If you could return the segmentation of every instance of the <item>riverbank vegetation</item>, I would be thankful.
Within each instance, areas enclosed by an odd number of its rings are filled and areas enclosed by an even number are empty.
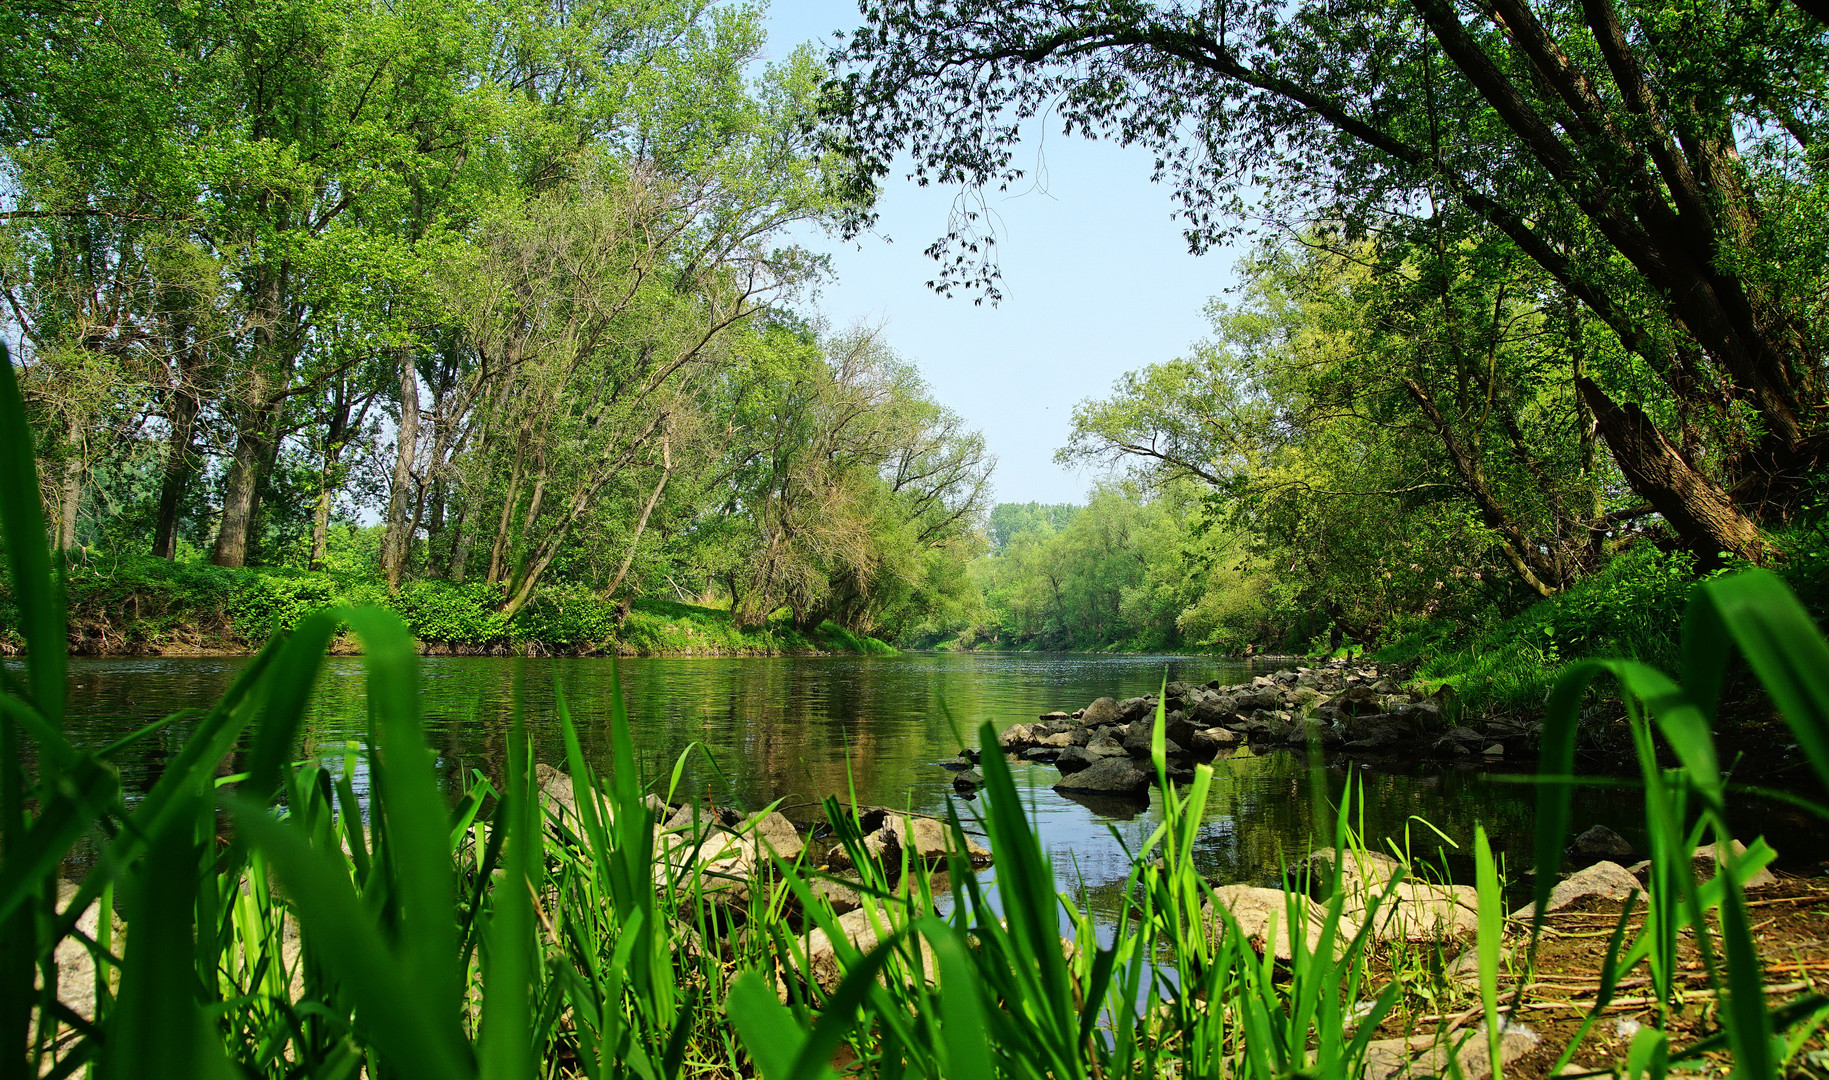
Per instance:
[[[192,604],[169,621],[210,648],[248,647],[297,598],[380,597],[409,618],[453,626],[432,645],[611,649],[662,600],[723,608],[734,644],[784,618],[808,641],[828,622],[847,635],[888,635],[950,601],[974,548],[991,465],[981,437],[941,404],[876,331],[828,328],[808,311],[826,260],[803,244],[861,198],[814,127],[824,66],[805,48],[763,65],[761,13],[745,6],[465,3],[425,9],[323,1],[194,11],[132,1],[90,7],[17,8],[0,17],[0,155],[10,205],[0,220],[0,291],[38,446],[54,544],[75,562],[70,592],[93,643],[160,631],[134,622],[147,603]],[[145,559],[197,566],[167,573]]]

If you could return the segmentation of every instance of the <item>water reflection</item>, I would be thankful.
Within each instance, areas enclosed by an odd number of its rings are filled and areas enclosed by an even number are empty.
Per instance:
[[[686,748],[698,745],[681,776],[683,792],[748,809],[782,798],[792,817],[811,819],[822,796],[855,791],[859,800],[944,814],[952,777],[933,762],[954,755],[984,721],[999,728],[1105,695],[1123,697],[1155,690],[1163,679],[1239,681],[1250,673],[1246,665],[1207,658],[980,654],[855,658],[672,658],[622,661],[620,674],[644,779],[663,781]],[[504,741],[518,698],[542,760],[562,766],[564,754],[557,714],[561,699],[577,725],[584,756],[599,770],[608,771],[611,664],[604,660],[427,659],[422,662],[426,727],[444,776],[455,788],[476,774],[498,779],[505,759]],[[1482,823],[1515,872],[1528,867],[1535,789],[1473,770],[1388,771],[1337,760],[1321,772],[1335,806],[1351,776],[1359,791],[1352,822],[1377,844],[1389,839],[1423,856],[1440,856],[1458,880],[1470,880],[1472,829]],[[1318,824],[1331,835],[1331,820],[1317,821],[1306,755],[1282,751],[1220,761],[1196,854],[1202,872],[1223,882],[1266,880],[1305,853]],[[1161,822],[1157,805],[1062,797],[1050,789],[1059,776],[1051,766],[1018,761],[1012,766],[1064,886],[1085,889],[1093,906],[1109,910],[1135,851]],[[245,659],[72,660],[72,711],[76,737],[95,747],[175,710],[204,706],[225,690]],[[305,754],[339,760],[349,740],[364,736],[366,707],[359,658],[330,658],[304,731]],[[1822,855],[1820,832],[1767,807],[1741,807],[1744,832],[1768,831],[1789,863]],[[1636,799],[1615,789],[1578,791],[1573,825],[1606,824],[1642,846]],[[123,773],[129,787],[148,785],[190,731],[180,723],[156,735]]]

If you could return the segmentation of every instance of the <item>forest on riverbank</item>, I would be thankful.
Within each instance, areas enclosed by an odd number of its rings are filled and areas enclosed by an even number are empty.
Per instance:
[[[400,612],[421,636],[458,649],[687,648],[696,622],[730,652],[846,646],[944,603],[976,548],[992,462],[982,441],[871,328],[833,329],[808,312],[827,260],[805,244],[862,199],[816,125],[824,65],[807,47],[763,65],[762,13],[749,7],[467,3],[424,7],[309,2],[197,9],[128,2],[85,8],[10,8],[0,19],[0,141],[9,207],[0,219],[0,290],[34,429],[52,541],[69,562],[75,647],[107,651],[249,647],[329,601],[378,601]]]

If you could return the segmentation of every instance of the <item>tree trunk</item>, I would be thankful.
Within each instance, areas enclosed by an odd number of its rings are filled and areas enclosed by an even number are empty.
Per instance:
[[[417,372],[410,355],[400,356],[400,411],[396,444],[396,459],[392,479],[386,526],[381,552],[382,568],[390,595],[398,591],[410,553],[417,512],[408,510],[418,502],[417,493],[408,489],[415,486],[413,471],[419,431],[419,398]]]
[[[669,481],[674,468],[670,453],[670,438],[663,434],[662,443],[663,469],[660,479],[646,503],[630,538],[627,551],[615,575],[604,592],[605,596],[613,597],[621,587],[632,565],[640,538],[661,495]]]
[[[1473,499],[1488,527],[1498,535],[1502,552],[1521,580],[1541,596],[1552,596],[1562,584],[1555,576],[1555,568],[1541,557],[1536,548],[1513,521],[1489,486],[1479,465],[1466,451],[1431,398],[1415,380],[1406,379],[1403,384],[1438,433],[1468,493]]]
[[[74,411],[69,419],[59,487],[59,506],[53,547],[58,550],[67,550],[77,546],[76,532],[83,488],[84,460],[86,456],[82,446],[82,425]]]
[[[160,495],[152,553],[156,558],[175,559],[176,536],[183,499],[197,468],[194,443],[197,417],[200,411],[200,401],[195,387],[190,380],[190,364],[180,364],[179,384],[173,388],[168,409],[168,418],[171,428],[162,474]]]
[[[1739,510],[1720,486],[1699,471],[1666,439],[1643,410],[1633,403],[1617,404],[1593,381],[1583,376],[1577,380],[1577,389],[1593,415],[1600,433],[1635,492],[1647,500],[1706,565],[1717,564],[1723,551],[1756,563],[1766,560],[1770,551],[1764,537],[1754,522]]]
[[[222,514],[211,562],[219,566],[237,568],[246,565],[249,534],[252,526],[261,467],[266,457],[264,443],[259,430],[262,420],[256,419],[245,425],[237,440],[225,486]]]

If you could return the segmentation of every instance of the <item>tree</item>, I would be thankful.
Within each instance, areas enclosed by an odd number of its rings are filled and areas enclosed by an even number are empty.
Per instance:
[[[840,59],[853,69],[833,90],[834,140],[854,153],[856,184],[877,183],[898,153],[911,152],[916,178],[979,187],[1008,184],[1021,175],[1013,156],[1025,121],[1049,110],[1068,131],[1140,145],[1156,155],[1156,178],[1173,183],[1190,245],[1197,251],[1236,234],[1246,195],[1261,186],[1277,207],[1363,229],[1429,233],[1445,215],[1466,215],[1499,234],[1584,307],[1693,411],[1714,413],[1707,456],[1684,453],[1635,401],[1619,401],[1592,377],[1577,384],[1602,436],[1633,486],[1699,550],[1764,557],[1758,508],[1779,508],[1823,452],[1823,231],[1811,218],[1823,188],[1825,29],[1792,8],[1723,0],[1676,8],[1598,0],[1576,3],[1497,0],[1469,11],[1446,0],[1316,0],[1295,4],[1217,0],[1173,7],[1123,0],[874,0]],[[984,218],[965,214],[931,250],[943,262],[939,285],[996,288]]]

